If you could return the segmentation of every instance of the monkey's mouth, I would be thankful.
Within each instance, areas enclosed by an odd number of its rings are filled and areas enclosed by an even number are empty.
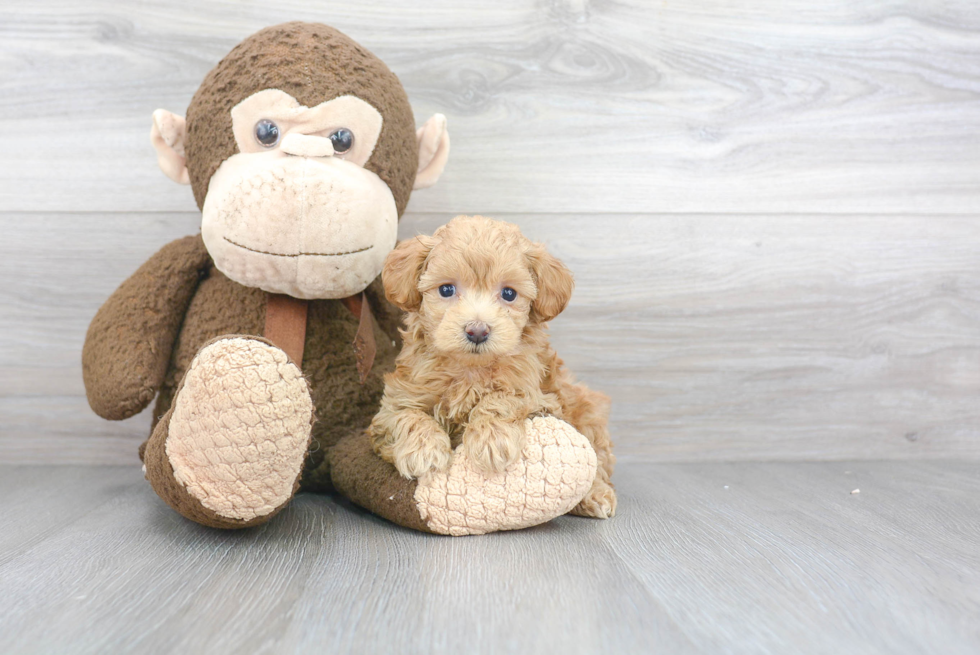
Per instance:
[[[302,252],[298,253],[278,253],[252,248],[236,242],[226,237],[223,237],[224,240],[233,245],[242,249],[260,254],[268,255],[272,256],[292,258],[304,256],[317,256],[328,257],[348,255],[364,252],[373,248],[373,245],[358,249],[348,251],[331,253]]]

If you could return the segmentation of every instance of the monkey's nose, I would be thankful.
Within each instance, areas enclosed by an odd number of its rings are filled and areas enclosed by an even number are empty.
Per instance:
[[[468,340],[476,345],[484,342],[489,338],[490,328],[485,322],[471,322],[465,326],[465,332]]]
[[[283,138],[279,147],[281,151],[289,155],[308,157],[331,157],[334,153],[334,149],[333,144],[329,138],[296,133],[290,133]]]

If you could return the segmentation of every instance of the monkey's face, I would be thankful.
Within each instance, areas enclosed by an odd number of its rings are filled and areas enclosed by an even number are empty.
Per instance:
[[[434,185],[446,164],[450,145],[445,116],[436,113],[417,130],[409,101],[397,77],[374,55],[334,28],[316,23],[291,22],[261,30],[233,48],[206,77],[188,107],[187,119],[162,109],[154,111],[151,137],[162,171],[173,180],[190,186],[203,213],[202,238],[218,269],[240,284],[300,298],[344,298],[364,290],[377,276],[396,241],[397,222],[413,190]]]
[[[382,114],[362,99],[347,95],[307,108],[283,91],[268,88],[245,99],[231,110],[234,136],[239,152],[225,160],[211,178],[203,207],[202,236],[217,268],[229,278],[243,285],[300,298],[342,298],[361,292],[380,273],[386,256],[396,243],[398,214],[391,190],[375,173],[364,168],[378,141],[383,123]]]

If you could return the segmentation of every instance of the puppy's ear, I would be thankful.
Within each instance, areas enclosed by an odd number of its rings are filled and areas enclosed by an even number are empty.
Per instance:
[[[404,311],[416,311],[421,303],[421,294],[418,288],[418,284],[426,257],[437,241],[432,237],[420,235],[400,242],[388,255],[385,261],[382,273],[382,280],[386,296],[389,301]]]
[[[571,297],[574,285],[573,276],[566,266],[560,261],[548,253],[541,244],[535,244],[528,254],[532,271],[536,279],[538,294],[531,307],[531,319],[537,322],[544,322],[552,320],[565,309]]]

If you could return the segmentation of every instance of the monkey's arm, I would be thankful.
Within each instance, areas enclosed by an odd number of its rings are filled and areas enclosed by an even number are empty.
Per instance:
[[[178,331],[202,273],[211,263],[201,237],[197,235],[176,240],[165,246],[145,263],[113,293],[97,312],[88,329],[82,355],[83,377],[89,404],[99,416],[112,420],[126,419],[142,411],[155,396],[164,378]]]

